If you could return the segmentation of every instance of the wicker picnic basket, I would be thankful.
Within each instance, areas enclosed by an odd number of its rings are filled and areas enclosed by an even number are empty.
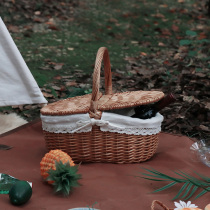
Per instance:
[[[107,130],[101,130],[100,124],[104,122],[101,117],[107,110],[109,113],[107,119],[111,118],[115,121],[122,121],[115,119],[115,115],[120,118],[122,116],[110,113],[110,111],[122,109],[155,102],[164,97],[163,93],[159,91],[131,91],[112,94],[112,80],[110,62],[108,51],[106,47],[100,47],[97,53],[93,75],[92,94],[83,95],[62,100],[49,104],[41,109],[41,115],[43,131],[46,143],[47,150],[60,149],[69,154],[75,162],[100,162],[123,163],[137,163],[148,160],[155,154],[158,144],[158,135],[159,131],[148,135],[135,133],[124,133],[123,128],[119,131]],[[80,133],[79,129],[67,130],[78,123],[72,123],[77,119],[81,123],[86,120],[83,116],[90,118],[91,125],[91,130],[86,130]],[[100,74],[102,61],[104,62],[105,80],[105,94],[99,93],[100,79]],[[126,119],[144,123],[144,121],[126,116],[128,118],[122,118],[126,124]],[[151,127],[153,127],[148,118],[145,122]],[[87,127],[85,123],[81,126],[83,128]],[[105,122],[105,126],[110,127]],[[128,131],[132,132],[132,128]]]

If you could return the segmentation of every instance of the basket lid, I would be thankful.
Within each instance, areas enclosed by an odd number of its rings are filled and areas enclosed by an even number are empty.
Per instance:
[[[138,106],[141,105],[147,104],[159,101],[160,99],[164,97],[164,93],[160,91],[132,91],[128,92],[117,93],[109,95],[104,95],[100,94],[97,105],[97,110],[100,111],[119,109]],[[62,100],[49,104],[41,109],[41,114],[44,115],[68,115],[73,114],[88,113],[90,109],[91,99],[92,95],[90,94],[86,94],[88,95],[79,96]]]

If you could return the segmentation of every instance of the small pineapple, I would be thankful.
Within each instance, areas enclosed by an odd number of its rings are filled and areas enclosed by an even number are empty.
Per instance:
[[[78,168],[74,163],[70,156],[66,153],[60,150],[51,150],[49,153],[45,154],[40,163],[41,176],[50,184],[54,185],[55,192],[61,192],[65,195],[69,195],[69,192],[73,190],[71,188],[79,186],[78,180],[81,179],[81,175],[77,174]]]

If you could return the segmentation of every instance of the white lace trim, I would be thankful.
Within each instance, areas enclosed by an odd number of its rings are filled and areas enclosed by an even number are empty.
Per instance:
[[[57,133],[76,133],[89,132],[92,130],[92,126],[95,125],[99,126],[101,131],[107,132],[105,131],[120,133],[138,135],[150,135],[159,133],[161,130],[161,123],[163,120],[163,116],[158,113],[154,118],[144,120],[136,118],[132,118],[130,117],[112,113],[104,112],[100,121],[89,117],[89,114],[80,114],[61,116],[51,116],[41,115],[42,123],[43,130],[50,132]]]

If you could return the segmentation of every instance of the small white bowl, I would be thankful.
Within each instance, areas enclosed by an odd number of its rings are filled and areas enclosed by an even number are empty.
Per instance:
[[[97,209],[89,207],[82,207],[78,208],[68,209],[69,210],[100,210],[98,209]]]

